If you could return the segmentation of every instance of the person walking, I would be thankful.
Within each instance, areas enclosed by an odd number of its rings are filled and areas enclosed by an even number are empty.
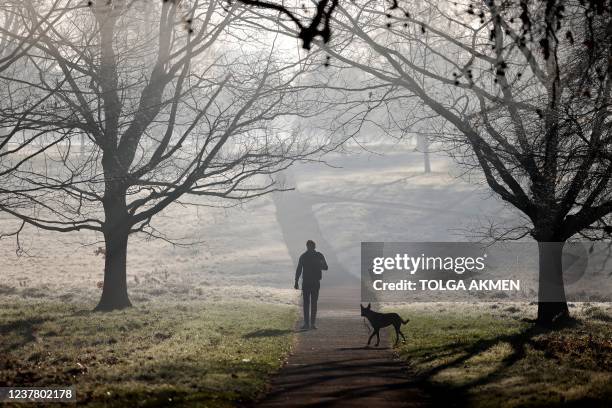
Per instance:
[[[328,266],[323,254],[315,250],[316,246],[315,241],[309,240],[306,243],[307,250],[300,256],[295,276],[295,283],[294,288],[299,290],[299,283],[300,275],[302,279],[303,310],[304,318],[304,323],[302,330],[316,329],[316,324],[317,304],[320,286],[320,281],[322,277],[322,270],[328,270]]]

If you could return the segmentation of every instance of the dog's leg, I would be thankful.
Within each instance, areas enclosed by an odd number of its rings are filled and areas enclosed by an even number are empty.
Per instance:
[[[406,339],[404,335],[401,331],[401,330],[400,328],[399,333],[401,334],[404,344],[406,341]]]
[[[375,345],[377,347],[379,346],[380,338],[379,332],[378,330],[376,331],[377,341]]]
[[[367,345],[368,347],[370,344],[372,339],[376,332],[373,332],[370,336],[368,340]]]
[[[396,339],[394,345],[395,348],[399,342],[400,330],[400,328],[398,324],[393,324],[393,326],[395,330]]]

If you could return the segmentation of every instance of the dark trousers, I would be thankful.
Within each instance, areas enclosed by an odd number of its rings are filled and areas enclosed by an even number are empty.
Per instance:
[[[313,325],[315,324],[317,311],[317,304],[319,293],[320,285],[319,281],[314,283],[303,283],[302,287],[303,301],[304,324],[309,325],[307,324]]]

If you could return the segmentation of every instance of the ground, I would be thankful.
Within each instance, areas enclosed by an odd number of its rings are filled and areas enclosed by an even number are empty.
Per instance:
[[[294,268],[275,216],[276,210],[271,196],[230,208],[173,206],[154,221],[155,227],[172,239],[195,245],[174,246],[165,241],[134,235],[130,240],[128,259],[128,288],[134,308],[110,313],[92,313],[101,293],[99,285],[103,277],[104,256],[95,254],[101,237],[88,233],[58,234],[27,228],[20,237],[25,252],[18,256],[14,239],[0,239],[0,385],[76,385],[80,404],[94,406],[164,406],[169,405],[230,406],[251,401],[264,391],[269,376],[277,370],[288,353],[293,340],[292,330],[296,317],[297,292],[292,288]],[[0,219],[0,230],[10,232],[16,223],[3,215]]]
[[[214,399],[229,404],[251,400],[265,390],[266,382],[287,356],[292,344],[304,335],[291,333],[298,314],[299,292],[292,289],[296,259],[303,250],[303,242],[313,237],[331,265],[322,284],[341,283],[347,276],[360,277],[360,241],[459,241],[472,239],[474,231],[491,223],[511,223],[521,219],[475,179],[454,178],[461,173],[440,156],[433,155],[431,175],[422,174],[422,155],[400,146],[378,146],[375,154],[364,152],[330,155],[330,167],[312,164],[297,166],[283,177],[298,190],[262,198],[230,209],[173,205],[152,223],[169,238],[195,244],[182,247],[140,236],[131,237],[128,258],[128,286],[134,309],[106,314],[91,312],[99,298],[104,258],[95,254],[101,237],[89,233],[57,234],[27,228],[20,238],[26,252],[17,257],[14,239],[0,239],[0,326],[2,335],[0,365],[1,383],[76,380],[90,403],[113,402],[150,395],[150,405],[186,397],[186,387],[201,403]],[[570,310],[580,321],[558,333],[536,333],[527,319],[535,318],[535,305],[481,302],[474,301],[451,304],[423,303],[393,306],[412,320],[403,329],[410,340],[397,351],[407,364],[405,374],[411,383],[418,380],[425,395],[449,395],[455,402],[482,405],[502,399],[508,406],[579,400],[589,394],[601,401],[610,398],[610,304],[575,304]],[[9,232],[19,224],[5,216],[0,216],[0,232]],[[350,325],[359,320],[359,296],[352,297],[354,304]],[[365,343],[368,338],[363,324],[352,340]]]
[[[534,324],[528,317],[533,315],[535,307],[518,304],[491,303],[479,306],[450,304],[424,304],[401,307],[387,307],[410,319],[404,330],[409,340],[396,350],[422,386],[438,399],[433,401],[438,404],[478,407],[575,406],[609,406],[612,396],[612,307],[608,304],[572,304],[570,309],[576,320],[556,330],[546,330]]]
[[[49,386],[72,385],[76,387],[79,406],[179,406],[193,404],[213,407],[232,406],[254,400],[264,389],[268,376],[279,368],[292,343],[292,328],[296,317],[295,308],[285,305],[245,302],[165,301],[111,313],[93,313],[83,305],[46,301],[29,301],[11,302],[1,301],[0,306],[0,331],[3,335],[0,345],[0,386]]]
[[[343,286],[326,286],[321,291],[320,300],[320,312],[317,321],[317,330],[298,332],[296,345],[283,368],[273,378],[269,393],[257,405],[263,408],[306,407],[321,406],[333,408],[339,407],[362,408],[382,407],[387,408],[426,407],[431,405],[432,397],[415,381],[415,377],[400,360],[394,356],[393,349],[384,338],[378,347],[374,347],[375,338],[370,348],[365,346],[369,334],[356,309],[353,299],[359,296],[359,282],[354,278],[350,283]]]

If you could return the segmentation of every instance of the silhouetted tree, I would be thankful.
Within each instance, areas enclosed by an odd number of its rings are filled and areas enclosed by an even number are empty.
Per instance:
[[[307,50],[311,49],[313,42],[319,37],[325,44],[330,40],[332,31],[331,26],[331,19],[340,0],[320,0],[308,5],[302,1],[298,6],[297,1],[293,7],[285,5],[284,2],[275,3],[274,1],[252,0],[236,0],[239,2],[248,6],[253,6],[259,8],[277,11],[279,15],[288,19],[294,24],[297,29],[297,37],[302,40],[302,47]],[[229,4],[232,4],[232,0],[228,0]],[[312,11],[312,18],[310,15]]]
[[[318,104],[300,99],[296,80],[308,66],[308,61],[279,51],[275,43],[239,24],[241,10],[223,8],[220,2],[161,1],[153,3],[145,16],[135,0],[91,1],[57,0],[62,6],[62,17],[50,28],[42,17],[48,10],[48,3],[25,1],[20,9],[21,18],[39,27],[33,38],[14,35],[15,40],[25,40],[32,47],[27,53],[28,68],[37,72],[28,78],[5,78],[50,96],[45,104],[27,113],[22,126],[26,132],[45,131],[47,140],[63,139],[53,151],[45,152],[43,159],[29,162],[0,180],[0,186],[10,199],[0,204],[1,209],[36,227],[59,232],[90,230],[101,232],[105,242],[104,287],[97,310],[111,310],[130,306],[126,280],[126,262],[129,234],[142,231],[156,237],[151,221],[154,216],[185,195],[200,196],[214,200],[247,200],[277,190],[271,175],[320,151],[326,140],[302,140],[301,135],[285,131],[289,120],[296,115],[306,116]],[[73,149],[72,140],[79,140],[83,134],[89,142],[86,148]]]
[[[430,21],[422,21],[417,15],[387,16],[369,4],[339,9],[335,23],[352,41],[349,52],[335,48],[333,44],[327,50],[332,57],[352,67],[358,67],[403,92],[418,96],[426,107],[452,126],[452,131],[438,136],[439,140],[453,145],[455,154],[464,164],[474,166],[482,171],[490,188],[504,200],[525,214],[530,222],[515,239],[528,233],[540,243],[540,262],[538,322],[547,324],[569,314],[565,299],[561,260],[562,243],[576,235],[601,238],[612,211],[611,111],[612,51],[612,22],[609,5],[596,11],[590,3],[570,2],[492,2],[471,4],[466,12],[445,2],[433,2],[429,5],[438,11]],[[371,51],[373,64],[362,64],[354,55],[365,46]],[[429,62],[425,67],[422,63],[423,52],[410,51],[420,47],[425,49]],[[429,34],[429,42],[421,41],[424,32]]]
[[[516,239],[529,234],[539,242],[540,254],[538,321],[546,324],[569,315],[565,298],[561,259],[563,243],[575,235],[600,240],[610,231],[609,223],[612,210],[612,128],[610,107],[612,72],[612,23],[610,1],[543,1],[503,0],[460,4],[434,0],[410,3],[410,9],[382,10],[378,1],[361,1],[338,4],[331,19],[334,35],[333,42],[315,41],[331,58],[335,66],[361,69],[389,90],[388,98],[417,97],[424,107],[420,115],[436,117],[441,130],[434,139],[445,143],[460,162],[483,173],[488,186],[505,201],[523,213],[530,222],[522,228],[505,231],[498,239]],[[281,31],[297,34],[290,23],[279,22]]]

